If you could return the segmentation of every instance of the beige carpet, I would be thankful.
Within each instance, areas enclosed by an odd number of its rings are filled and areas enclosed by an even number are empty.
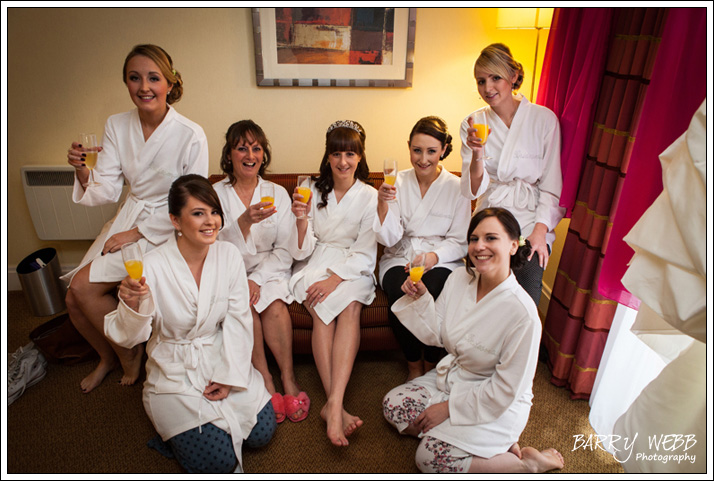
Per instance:
[[[79,388],[79,381],[92,370],[94,362],[74,366],[48,365],[46,377],[28,390],[7,409],[7,433],[6,456],[8,473],[182,473],[179,465],[145,446],[154,433],[141,402],[141,382],[131,388],[118,385],[120,373],[114,370],[93,393],[84,395]],[[295,356],[297,380],[312,399],[310,416],[301,423],[283,422],[268,446],[257,450],[244,449],[244,465],[247,473],[419,473],[413,461],[418,439],[398,435],[384,419],[381,412],[381,400],[385,393],[405,379],[406,369],[401,354],[396,352],[359,353],[347,393],[346,409],[364,419],[364,426],[350,438],[350,446],[342,448],[333,447],[325,436],[325,425],[318,413],[325,399],[311,356]],[[573,451],[574,436],[595,434],[588,422],[589,407],[586,401],[570,401],[567,391],[549,384],[548,368],[540,363],[534,385],[534,403],[528,424],[521,438],[521,446],[532,446],[539,449],[556,447],[565,457],[565,468],[555,473],[623,473],[621,466],[606,452],[580,449]],[[26,304],[22,292],[8,292],[6,338],[8,355],[29,342],[29,333],[48,318],[34,317]],[[273,367],[275,378],[279,379],[277,369]]]

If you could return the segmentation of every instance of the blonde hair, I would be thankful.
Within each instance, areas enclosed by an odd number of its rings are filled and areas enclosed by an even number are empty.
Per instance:
[[[149,58],[158,66],[162,74],[170,85],[171,89],[167,96],[166,103],[171,104],[177,102],[181,99],[183,91],[183,82],[180,73],[174,69],[171,57],[165,50],[158,46],[149,44],[144,44],[140,45],[136,45],[126,57],[123,68],[123,78],[125,85],[127,81],[127,65],[130,59],[139,55]]]
[[[523,65],[514,59],[508,46],[501,43],[496,43],[490,45],[483,49],[474,66],[474,77],[476,77],[476,71],[479,69],[499,76],[505,79],[510,80],[515,74],[517,77],[516,81],[511,85],[514,91],[519,89],[523,82],[524,74]]]

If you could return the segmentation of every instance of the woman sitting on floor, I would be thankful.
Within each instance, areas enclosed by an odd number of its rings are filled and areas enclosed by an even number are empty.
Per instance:
[[[129,348],[147,341],[147,374],[143,392],[144,407],[160,437],[148,443],[167,457],[175,457],[186,471],[193,473],[221,473],[242,470],[241,448],[244,440],[249,447],[262,447],[271,439],[276,427],[275,414],[261,375],[251,364],[253,341],[253,320],[249,306],[249,290],[242,256],[233,244],[215,240],[223,223],[223,214],[218,197],[207,178],[197,175],[187,175],[176,179],[169,192],[169,214],[177,236],[144,256],[144,276],[138,281],[127,276],[119,285],[119,307],[105,318],[105,334],[119,345]]]
[[[519,224],[510,212],[501,208],[489,208],[479,212],[473,217],[468,230],[468,252],[465,266],[455,270],[448,279],[436,303],[421,281],[414,284],[408,278],[403,285],[405,296],[394,304],[393,310],[403,324],[425,343],[445,347],[448,353],[432,371],[388,392],[383,401],[384,417],[402,433],[422,437],[416,455],[417,466],[424,472],[542,472],[563,467],[563,457],[554,449],[539,451],[532,447],[520,448],[517,442],[527,422],[531,406],[533,380],[537,366],[541,327],[535,304],[516,280],[512,270],[521,266],[530,252],[530,244],[521,237]]]

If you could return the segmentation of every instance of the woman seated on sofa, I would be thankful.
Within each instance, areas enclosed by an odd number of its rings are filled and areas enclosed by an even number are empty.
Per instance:
[[[214,185],[224,211],[226,223],[218,238],[236,245],[242,253],[248,276],[251,309],[255,334],[252,361],[265,380],[265,385],[271,396],[278,424],[287,419],[294,422],[302,421],[307,417],[310,401],[306,393],[300,391],[294,376],[292,344],[292,324],[287,306],[294,301],[287,285],[290,279],[293,259],[287,246],[294,219],[291,210],[291,199],[285,188],[262,178],[271,161],[269,141],[261,127],[250,120],[242,120],[231,125],[227,132],[220,165],[227,178]],[[279,367],[285,396],[277,392],[267,362],[264,343],[269,347]],[[261,202],[261,188],[272,186],[274,203]]]
[[[521,267],[530,253],[530,245],[520,234],[519,224],[510,212],[501,208],[489,208],[476,213],[468,228],[468,252],[465,266],[456,269],[448,279],[439,298],[435,301],[421,281],[414,284],[408,279],[402,286],[406,295],[394,304],[393,311],[416,336],[427,344],[445,347],[448,353],[432,371],[392,390],[385,397],[383,403],[385,418],[402,433],[422,437],[416,455],[417,466],[424,472],[542,472],[563,467],[563,457],[554,449],[539,451],[532,447],[520,448],[517,442],[527,422],[531,406],[533,379],[536,369],[541,331],[541,325],[535,304],[516,279],[512,270]]]
[[[160,437],[148,444],[169,458],[174,456],[187,472],[214,473],[242,470],[241,448],[244,441],[248,447],[262,447],[271,439],[276,427],[275,414],[261,375],[251,364],[253,337],[252,317],[249,306],[249,290],[242,256],[234,245],[216,240],[223,218],[220,202],[208,179],[198,175],[187,175],[178,178],[171,186],[168,199],[169,214],[177,235],[144,256],[144,276],[138,282],[127,276],[119,285],[119,307],[105,317],[105,334],[119,345],[130,348],[148,340],[146,374],[143,392],[144,407]]]
[[[311,184],[311,196],[307,200],[294,189],[292,210],[297,219],[291,238],[291,250],[294,258],[302,261],[295,265],[290,285],[294,298],[305,306],[313,319],[312,352],[328,400],[320,413],[327,424],[327,435],[331,442],[339,447],[348,445],[347,437],[364,423],[359,417],[349,414],[344,407],[344,395],[360,342],[360,316],[363,303],[369,305],[375,297],[373,274],[376,265],[377,245],[372,225],[377,203],[377,191],[366,183],[369,171],[365,155],[365,132],[361,125],[353,121],[346,120],[333,123],[327,130],[325,152],[319,168],[319,176]]]
[[[391,311],[391,306],[404,295],[401,286],[409,276],[409,266],[415,252],[420,251],[427,253],[422,281],[434,299],[438,298],[443,286],[453,269],[462,265],[467,245],[463,235],[470,219],[470,203],[460,192],[460,180],[439,163],[452,151],[451,136],[448,132],[446,123],[438,117],[431,116],[420,119],[414,126],[407,141],[412,168],[399,172],[395,186],[384,182],[379,189],[377,212],[373,227],[378,241],[386,247],[379,264],[380,283],[388,298],[390,324],[408,362],[408,380],[418,377],[433,369],[444,354],[443,348],[425,345],[408,330]]]

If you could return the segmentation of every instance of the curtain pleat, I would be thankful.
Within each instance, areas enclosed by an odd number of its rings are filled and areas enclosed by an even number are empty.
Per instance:
[[[626,175],[637,126],[664,23],[666,9],[658,8],[612,9],[611,36],[605,70],[590,131],[589,145],[579,181],[570,224],[555,281],[544,328],[543,340],[552,374],[551,383],[569,388],[573,399],[589,399],[617,304],[599,294],[597,287],[614,214]],[[578,41],[587,44],[591,39],[581,36]]]
[[[637,142],[622,169],[628,173],[627,179],[618,190],[615,203],[617,210],[606,236],[607,254],[603,262],[603,274],[599,280],[598,289],[604,296],[635,309],[639,308],[639,300],[626,290],[620,282],[635,251],[622,240],[662,191],[662,171],[659,155],[687,130],[692,117],[706,97],[707,81],[707,21],[705,8],[675,8],[668,11],[665,26],[656,56],[650,53],[645,56],[647,61],[643,67],[644,77],[652,79],[643,107],[635,128],[636,137],[647,141]],[[639,40],[639,48],[657,49],[657,43]]]

